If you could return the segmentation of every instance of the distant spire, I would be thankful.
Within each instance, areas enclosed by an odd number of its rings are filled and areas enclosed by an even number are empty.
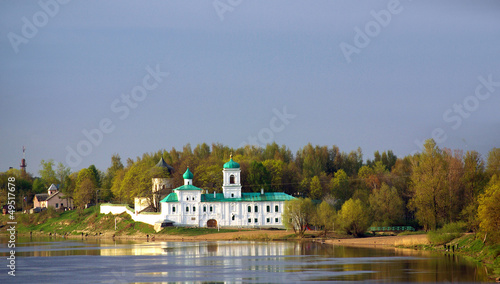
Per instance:
[[[26,172],[26,165],[27,167],[25,156],[25,146],[23,146],[23,157],[20,165],[21,171],[24,175]]]

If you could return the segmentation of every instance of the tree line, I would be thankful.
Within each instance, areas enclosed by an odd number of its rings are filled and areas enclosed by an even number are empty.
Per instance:
[[[193,184],[209,192],[222,191],[222,167],[232,153],[234,160],[240,164],[243,192],[275,191],[284,192],[297,197],[326,202],[338,214],[347,206],[344,211],[360,211],[369,217],[364,223],[377,226],[410,225],[428,230],[432,230],[451,222],[461,221],[466,223],[470,230],[482,229],[485,225],[482,221],[498,215],[500,202],[493,202],[499,199],[500,148],[493,148],[485,159],[477,151],[467,151],[439,148],[433,140],[428,139],[421,153],[398,158],[391,150],[374,152],[373,159],[364,160],[361,148],[348,153],[341,151],[335,144],[331,147],[308,144],[293,154],[289,148],[272,143],[263,148],[249,145],[236,149],[217,143],[210,145],[202,142],[193,149],[189,143],[180,150],[175,149],[146,153],[135,159],[128,158],[124,164],[118,154],[112,155],[110,165],[104,172],[93,166],[71,173],[70,169],[61,164],[55,165],[54,160],[41,161],[40,177],[32,177],[29,173],[23,176],[19,170],[13,169],[0,174],[0,184],[2,191],[6,191],[8,175],[17,175],[18,198],[27,197],[26,207],[32,202],[34,194],[46,192],[51,183],[57,184],[65,196],[73,198],[75,205],[80,207],[98,201],[133,204],[134,197],[152,197],[152,177],[172,177],[175,186],[183,185],[182,175],[188,166],[194,174]],[[162,158],[175,169],[172,173],[154,166]],[[498,218],[488,221],[488,228],[499,228]]]

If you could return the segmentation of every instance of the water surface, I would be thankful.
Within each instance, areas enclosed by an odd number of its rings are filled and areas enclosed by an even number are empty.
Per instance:
[[[488,280],[483,267],[456,256],[436,254],[404,249],[389,249],[341,247],[308,242],[238,242],[230,241],[208,242],[143,242],[106,240],[28,239],[19,238],[16,250],[16,277],[7,276],[7,270],[0,275],[0,283],[86,283],[189,282],[206,283],[210,282],[249,283],[317,282],[322,281],[366,282],[479,282]],[[3,239],[0,254],[4,260],[9,254]]]

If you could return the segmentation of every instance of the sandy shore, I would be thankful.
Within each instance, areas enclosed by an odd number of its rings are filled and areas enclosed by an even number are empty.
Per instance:
[[[325,240],[325,243],[336,245],[347,246],[367,246],[371,247],[378,246],[388,246],[392,247],[399,246],[412,246],[416,245],[429,244],[429,241],[426,234],[419,235],[413,235],[391,236],[370,237],[364,238],[338,239],[331,239]]]

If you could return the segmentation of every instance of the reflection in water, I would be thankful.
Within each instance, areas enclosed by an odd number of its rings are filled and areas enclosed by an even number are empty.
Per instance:
[[[20,238],[16,247],[17,267],[16,280],[32,280],[35,276],[39,283],[69,282],[82,283],[178,282],[265,282],[334,281],[432,282],[487,281],[486,277],[483,269],[456,256],[434,255],[426,252],[400,249],[374,249],[334,246],[308,242],[139,242],[116,242],[112,240],[95,240],[81,241],[58,239],[30,241]],[[9,250],[3,241],[0,250],[0,256],[7,256]],[[6,275],[0,275],[0,283],[7,281]]]

